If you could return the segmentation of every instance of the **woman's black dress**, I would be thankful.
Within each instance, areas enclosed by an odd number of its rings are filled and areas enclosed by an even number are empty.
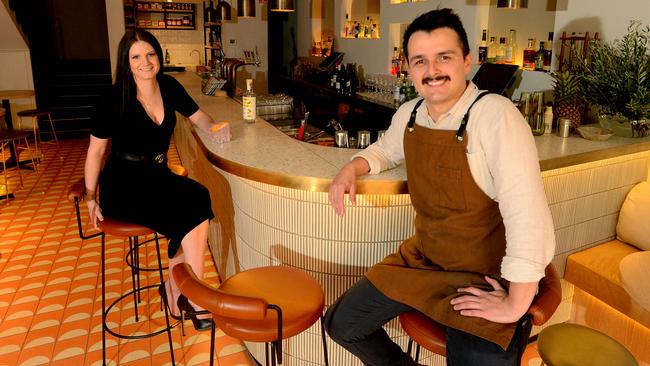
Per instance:
[[[166,163],[166,157],[170,142],[176,123],[176,111],[187,117],[199,110],[198,106],[174,78],[161,73],[158,80],[164,106],[164,119],[160,125],[153,122],[135,96],[126,102],[123,117],[121,113],[122,96],[120,90],[114,89],[106,101],[106,107],[100,109],[96,124],[92,128],[91,134],[98,138],[105,139],[110,138],[112,142],[111,152],[99,178],[99,188],[100,206],[104,215],[114,218],[146,226],[169,238],[168,257],[174,257],[184,236],[199,224],[214,217],[211,207],[210,195],[206,188],[194,180],[176,175],[169,170]]]

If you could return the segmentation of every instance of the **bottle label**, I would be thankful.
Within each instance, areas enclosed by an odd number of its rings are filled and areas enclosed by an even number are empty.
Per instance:
[[[243,119],[246,121],[254,121],[256,118],[256,97],[252,97],[244,96],[242,100],[243,108]]]

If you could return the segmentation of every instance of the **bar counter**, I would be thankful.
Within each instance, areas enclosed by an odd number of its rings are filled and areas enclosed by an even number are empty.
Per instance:
[[[356,151],[315,145],[293,140],[259,117],[254,125],[243,123],[241,105],[230,98],[207,96],[200,93],[200,78],[191,72],[175,75],[201,107],[218,121],[226,120],[232,123],[233,140],[222,145],[212,142],[204,132],[196,130],[181,117],[173,137],[183,164],[190,172],[190,176],[209,188],[216,217],[210,225],[209,245],[222,278],[246,269],[265,265],[280,264],[300,268],[312,274],[324,287],[327,307],[363,274],[367,268],[394,251],[402,241],[412,235],[414,214],[407,191],[404,166],[376,175],[363,177],[359,182],[356,206],[348,206],[344,217],[337,217],[329,205],[327,191],[331,180]],[[556,229],[556,254],[553,261],[560,274],[564,273],[566,257],[570,254],[613,238],[619,209],[626,194],[637,182],[647,179],[650,162],[650,138],[612,138],[605,142],[591,142],[578,137],[562,138],[552,135],[536,137],[545,189]],[[287,341],[284,348],[286,365],[323,365],[319,323],[306,332]],[[358,361],[332,342],[327,342],[331,365],[361,365]],[[570,317],[572,286],[563,282],[564,301],[554,317],[554,322],[568,321]],[[386,326],[389,335],[405,349],[407,340],[395,320]],[[247,342],[248,349],[259,361],[263,358],[265,346]],[[424,352],[426,364],[442,366],[442,358]]]

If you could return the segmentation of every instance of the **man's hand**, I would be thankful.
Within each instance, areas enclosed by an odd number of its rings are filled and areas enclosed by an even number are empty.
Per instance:
[[[457,291],[464,294],[453,299],[450,302],[454,310],[460,311],[460,315],[471,317],[479,317],[497,323],[512,323],[518,321],[527,311],[532,301],[537,287],[537,283],[531,283],[511,284],[510,294],[504,290],[498,281],[486,276],[486,281],[493,287],[493,291],[484,291],[474,287],[459,288]],[[515,289],[517,296],[513,296],[513,285],[519,285],[523,286],[519,292]]]
[[[93,224],[95,229],[99,228],[98,227],[99,221],[103,221],[104,219],[103,214],[102,216],[101,210],[98,204],[95,200],[87,200],[86,202],[91,221]]]
[[[338,216],[343,216],[345,212],[344,201],[344,194],[349,191],[349,199],[352,204],[356,204],[356,181],[357,175],[355,171],[355,168],[351,162],[342,168],[334,179],[330,187],[328,195],[330,203]]]

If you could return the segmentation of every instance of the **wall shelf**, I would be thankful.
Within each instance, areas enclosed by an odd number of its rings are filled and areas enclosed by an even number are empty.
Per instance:
[[[125,28],[130,29],[136,28],[143,29],[162,29],[185,30],[196,30],[196,4],[192,3],[176,3],[124,0]]]

